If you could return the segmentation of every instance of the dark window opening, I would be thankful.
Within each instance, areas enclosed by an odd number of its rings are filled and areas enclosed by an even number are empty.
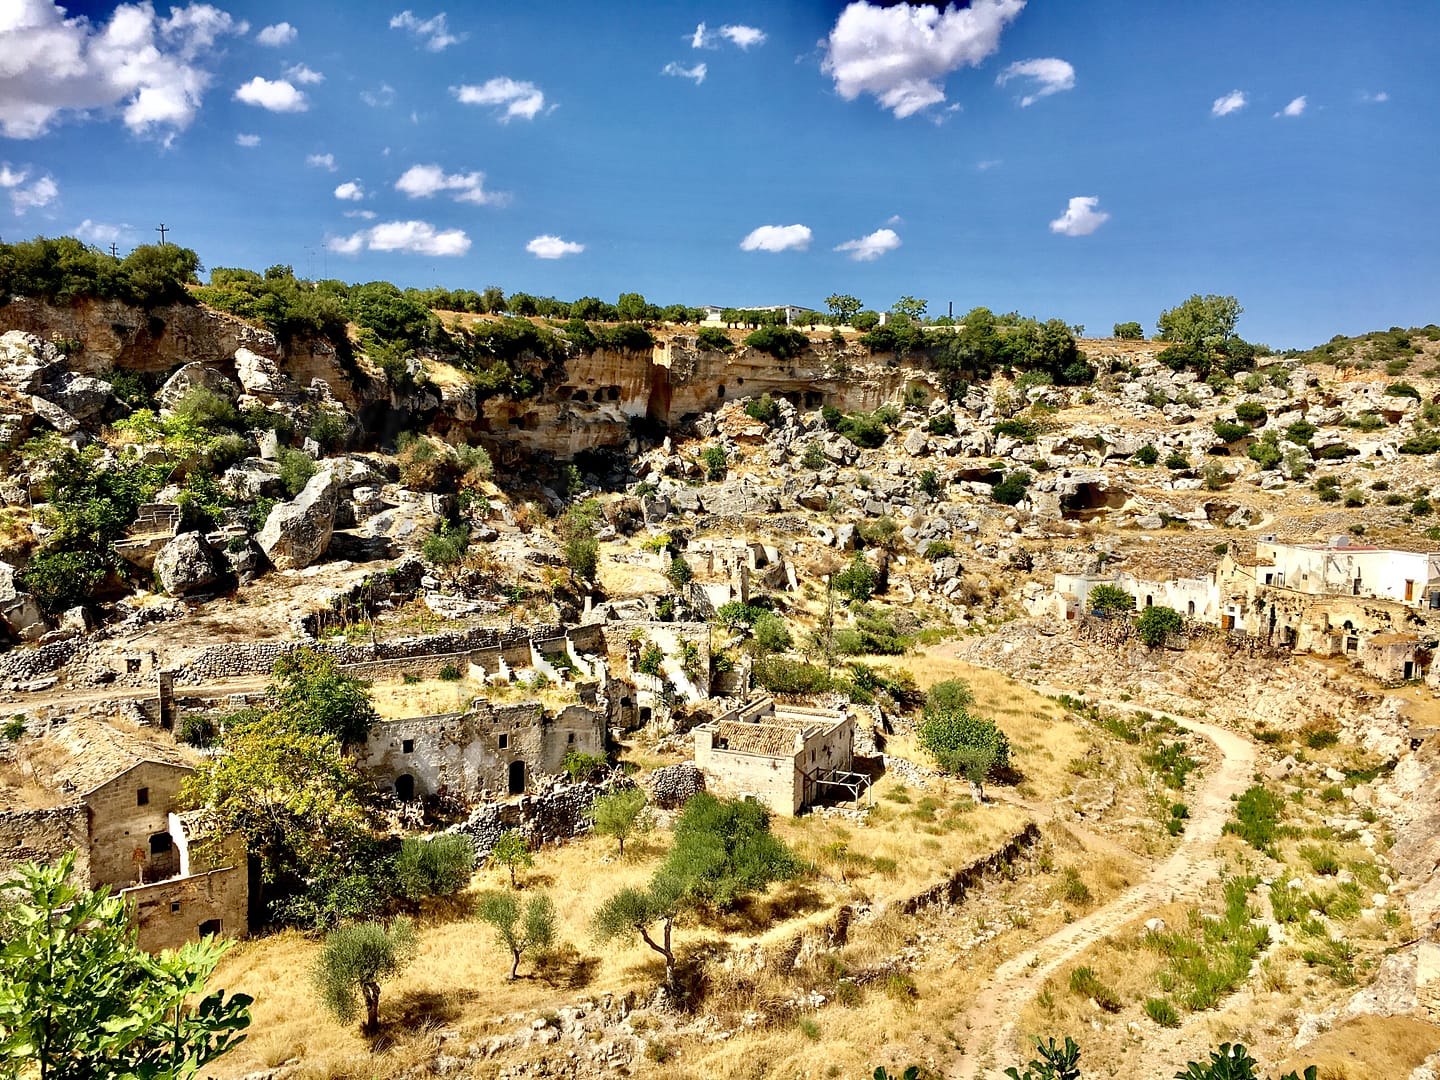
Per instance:
[[[141,659],[134,657],[126,657],[126,669],[127,673],[138,673],[141,669]]]
[[[1154,605],[1153,595],[1147,595],[1145,601],[1145,606],[1150,607]]]
[[[179,913],[181,905],[179,901],[172,901],[170,905],[170,910],[173,915]]]
[[[200,937],[213,936],[219,936],[222,932],[222,920],[218,919],[210,919],[200,924],[198,928],[198,933]]]
[[[573,745],[576,739],[574,732],[568,734],[567,743]]]
[[[173,850],[173,841],[171,835],[167,832],[153,834],[149,840],[150,855],[156,855],[167,854]]]
[[[148,787],[142,787],[137,789],[136,798],[136,806],[145,806],[149,804],[149,791]]]
[[[507,749],[509,745],[509,737],[508,733],[500,733],[498,736],[498,748],[502,750]]]
[[[717,388],[717,397],[723,399],[726,395],[726,386],[723,384],[719,384]]]
[[[525,792],[525,763],[521,761],[514,761],[509,764],[508,775],[508,793],[512,795],[519,795]]]
[[[409,774],[402,774],[395,779],[395,794],[402,801],[412,801],[415,796],[415,778]]]
[[[413,753],[415,744],[413,739],[404,739],[402,742],[402,753],[407,754]]]

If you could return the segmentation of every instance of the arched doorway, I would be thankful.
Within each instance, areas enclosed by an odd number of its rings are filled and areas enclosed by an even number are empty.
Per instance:
[[[395,794],[402,801],[412,801],[415,796],[415,778],[409,774],[400,774],[395,781]]]
[[[510,763],[508,773],[508,793],[512,795],[524,794],[525,788],[525,762],[517,760]]]

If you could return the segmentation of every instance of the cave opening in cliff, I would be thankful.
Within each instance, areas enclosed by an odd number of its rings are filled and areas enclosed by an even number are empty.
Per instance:
[[[1061,497],[1060,503],[1063,515],[1068,519],[1084,519],[1102,512],[1123,507],[1127,497],[1124,492],[1109,488],[1097,483],[1082,483],[1077,485],[1074,491]]]

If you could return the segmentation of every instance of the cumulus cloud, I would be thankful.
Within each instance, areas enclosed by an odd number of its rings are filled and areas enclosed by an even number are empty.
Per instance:
[[[364,103],[372,107],[388,107],[395,100],[395,89],[388,84],[383,83],[375,90],[362,90],[359,96]]]
[[[945,101],[944,77],[964,66],[976,66],[997,50],[1002,31],[1020,12],[1026,0],[976,0],[967,7],[898,4],[888,8],[861,1],[847,5],[830,33],[821,70],[833,78],[836,91],[848,102],[867,92],[900,119]]]
[[[336,171],[336,164],[334,156],[332,153],[317,154],[309,154],[305,160],[306,165],[310,167],[322,168],[332,172]]]
[[[349,181],[339,185],[333,190],[334,197],[343,201],[361,201],[364,197],[363,185],[358,181]]]
[[[373,220],[377,215],[374,211],[363,209],[353,209],[344,212],[344,216],[348,218],[357,218],[367,220]]]
[[[543,92],[532,82],[515,80],[507,77],[495,77],[479,86],[465,85],[450,88],[460,103],[494,107],[503,123],[517,117],[531,120],[546,106]]]
[[[315,71],[303,63],[299,63],[287,69],[285,73],[288,79],[303,85],[309,85],[321,83],[326,79],[323,73]]]
[[[1212,106],[1212,115],[1219,117],[1226,116],[1243,108],[1249,103],[1246,94],[1241,90],[1237,89],[1216,99]]]
[[[450,193],[455,201],[483,205],[502,205],[509,201],[509,193],[486,191],[484,187],[485,173],[478,171],[466,173],[446,174],[438,164],[414,165],[404,172],[395,184],[395,189],[411,198],[428,198],[440,193]]]
[[[29,210],[43,208],[55,200],[59,193],[58,185],[49,174],[32,179],[29,168],[13,168],[7,163],[0,163],[0,188],[8,193],[15,215],[22,215]]]
[[[1361,92],[1360,97],[1361,102],[1367,104],[1376,104],[1388,102],[1389,98],[1388,92],[1382,90],[1378,92]]]
[[[254,148],[260,145],[261,141],[261,137],[257,134],[249,133],[238,133],[235,137],[235,143],[239,146],[245,148]]]
[[[1075,84],[1075,71],[1071,64],[1059,58],[1035,58],[1010,64],[996,79],[997,85],[1003,86],[1015,78],[1030,80],[1033,86],[1032,91],[1019,99],[1020,107],[1027,107],[1043,97],[1072,89]]]
[[[271,81],[257,75],[236,90],[234,96],[236,100],[274,112],[304,112],[309,106],[305,94],[287,80]]]
[[[834,250],[838,252],[848,252],[853,261],[873,261],[888,252],[897,249],[901,244],[900,238],[892,229],[882,228],[866,236],[840,244]]]
[[[327,241],[328,250],[344,254],[356,254],[363,250],[404,253],[443,257],[458,257],[467,253],[471,244],[469,237],[461,229],[438,230],[427,222],[411,220],[382,223],[347,236],[333,237]]]
[[[298,35],[297,29],[287,22],[281,22],[276,24],[268,25],[256,33],[256,42],[262,46],[277,47],[287,45],[295,40]]]
[[[1074,237],[1090,235],[1109,219],[1109,213],[1098,209],[1098,196],[1077,196],[1070,198],[1066,211],[1058,218],[1049,223],[1050,230],[1057,234]]]
[[[1307,97],[1302,95],[1293,99],[1280,111],[1274,114],[1277,117],[1295,118],[1304,114],[1307,106]]]
[[[557,259],[567,256],[582,253],[585,248],[583,244],[564,240],[558,236],[548,234],[535,237],[526,244],[526,251],[540,259]]]
[[[43,135],[64,112],[81,115],[118,109],[124,123],[137,136],[163,132],[168,139],[191,123],[214,76],[206,65],[219,36],[248,33],[249,25],[208,4],[193,3],[159,19],[150,4],[123,4],[114,10],[108,22],[97,26],[85,17],[66,18],[66,11],[51,0],[9,0],[0,21],[0,135],[20,140]]]
[[[462,41],[466,35],[451,33],[448,26],[446,13],[442,12],[428,19],[422,20],[418,18],[409,10],[405,10],[390,19],[390,28],[406,30],[423,43],[427,51],[438,52]]]
[[[110,224],[94,221],[87,218],[73,229],[74,235],[87,243],[106,248],[113,243],[117,243],[132,233],[133,227],[127,224]]]
[[[705,80],[707,73],[707,66],[704,62],[698,63],[691,68],[687,68],[677,62],[672,61],[666,64],[661,74],[691,79],[699,86]]]
[[[728,24],[711,31],[705,22],[700,22],[691,36],[691,47],[696,49],[707,48],[719,48],[722,39],[728,41],[743,50],[763,44],[767,39],[767,34],[759,28],[741,24]]]
[[[812,237],[810,228],[800,223],[786,226],[772,225],[760,226],[749,233],[741,242],[740,248],[745,251],[755,251],[778,252],[788,250],[806,250]]]

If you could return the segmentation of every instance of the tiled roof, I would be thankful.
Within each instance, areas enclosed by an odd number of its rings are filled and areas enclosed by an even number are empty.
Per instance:
[[[47,737],[54,752],[50,768],[37,764],[36,777],[47,786],[71,794],[87,794],[144,761],[150,761],[188,769],[192,767],[172,741],[157,736],[150,738],[124,731],[105,723],[77,721],[64,725]]]
[[[749,723],[723,720],[718,723],[716,746],[734,751],[775,756],[789,756],[795,754],[796,740],[802,729],[798,726],[760,723]]]

